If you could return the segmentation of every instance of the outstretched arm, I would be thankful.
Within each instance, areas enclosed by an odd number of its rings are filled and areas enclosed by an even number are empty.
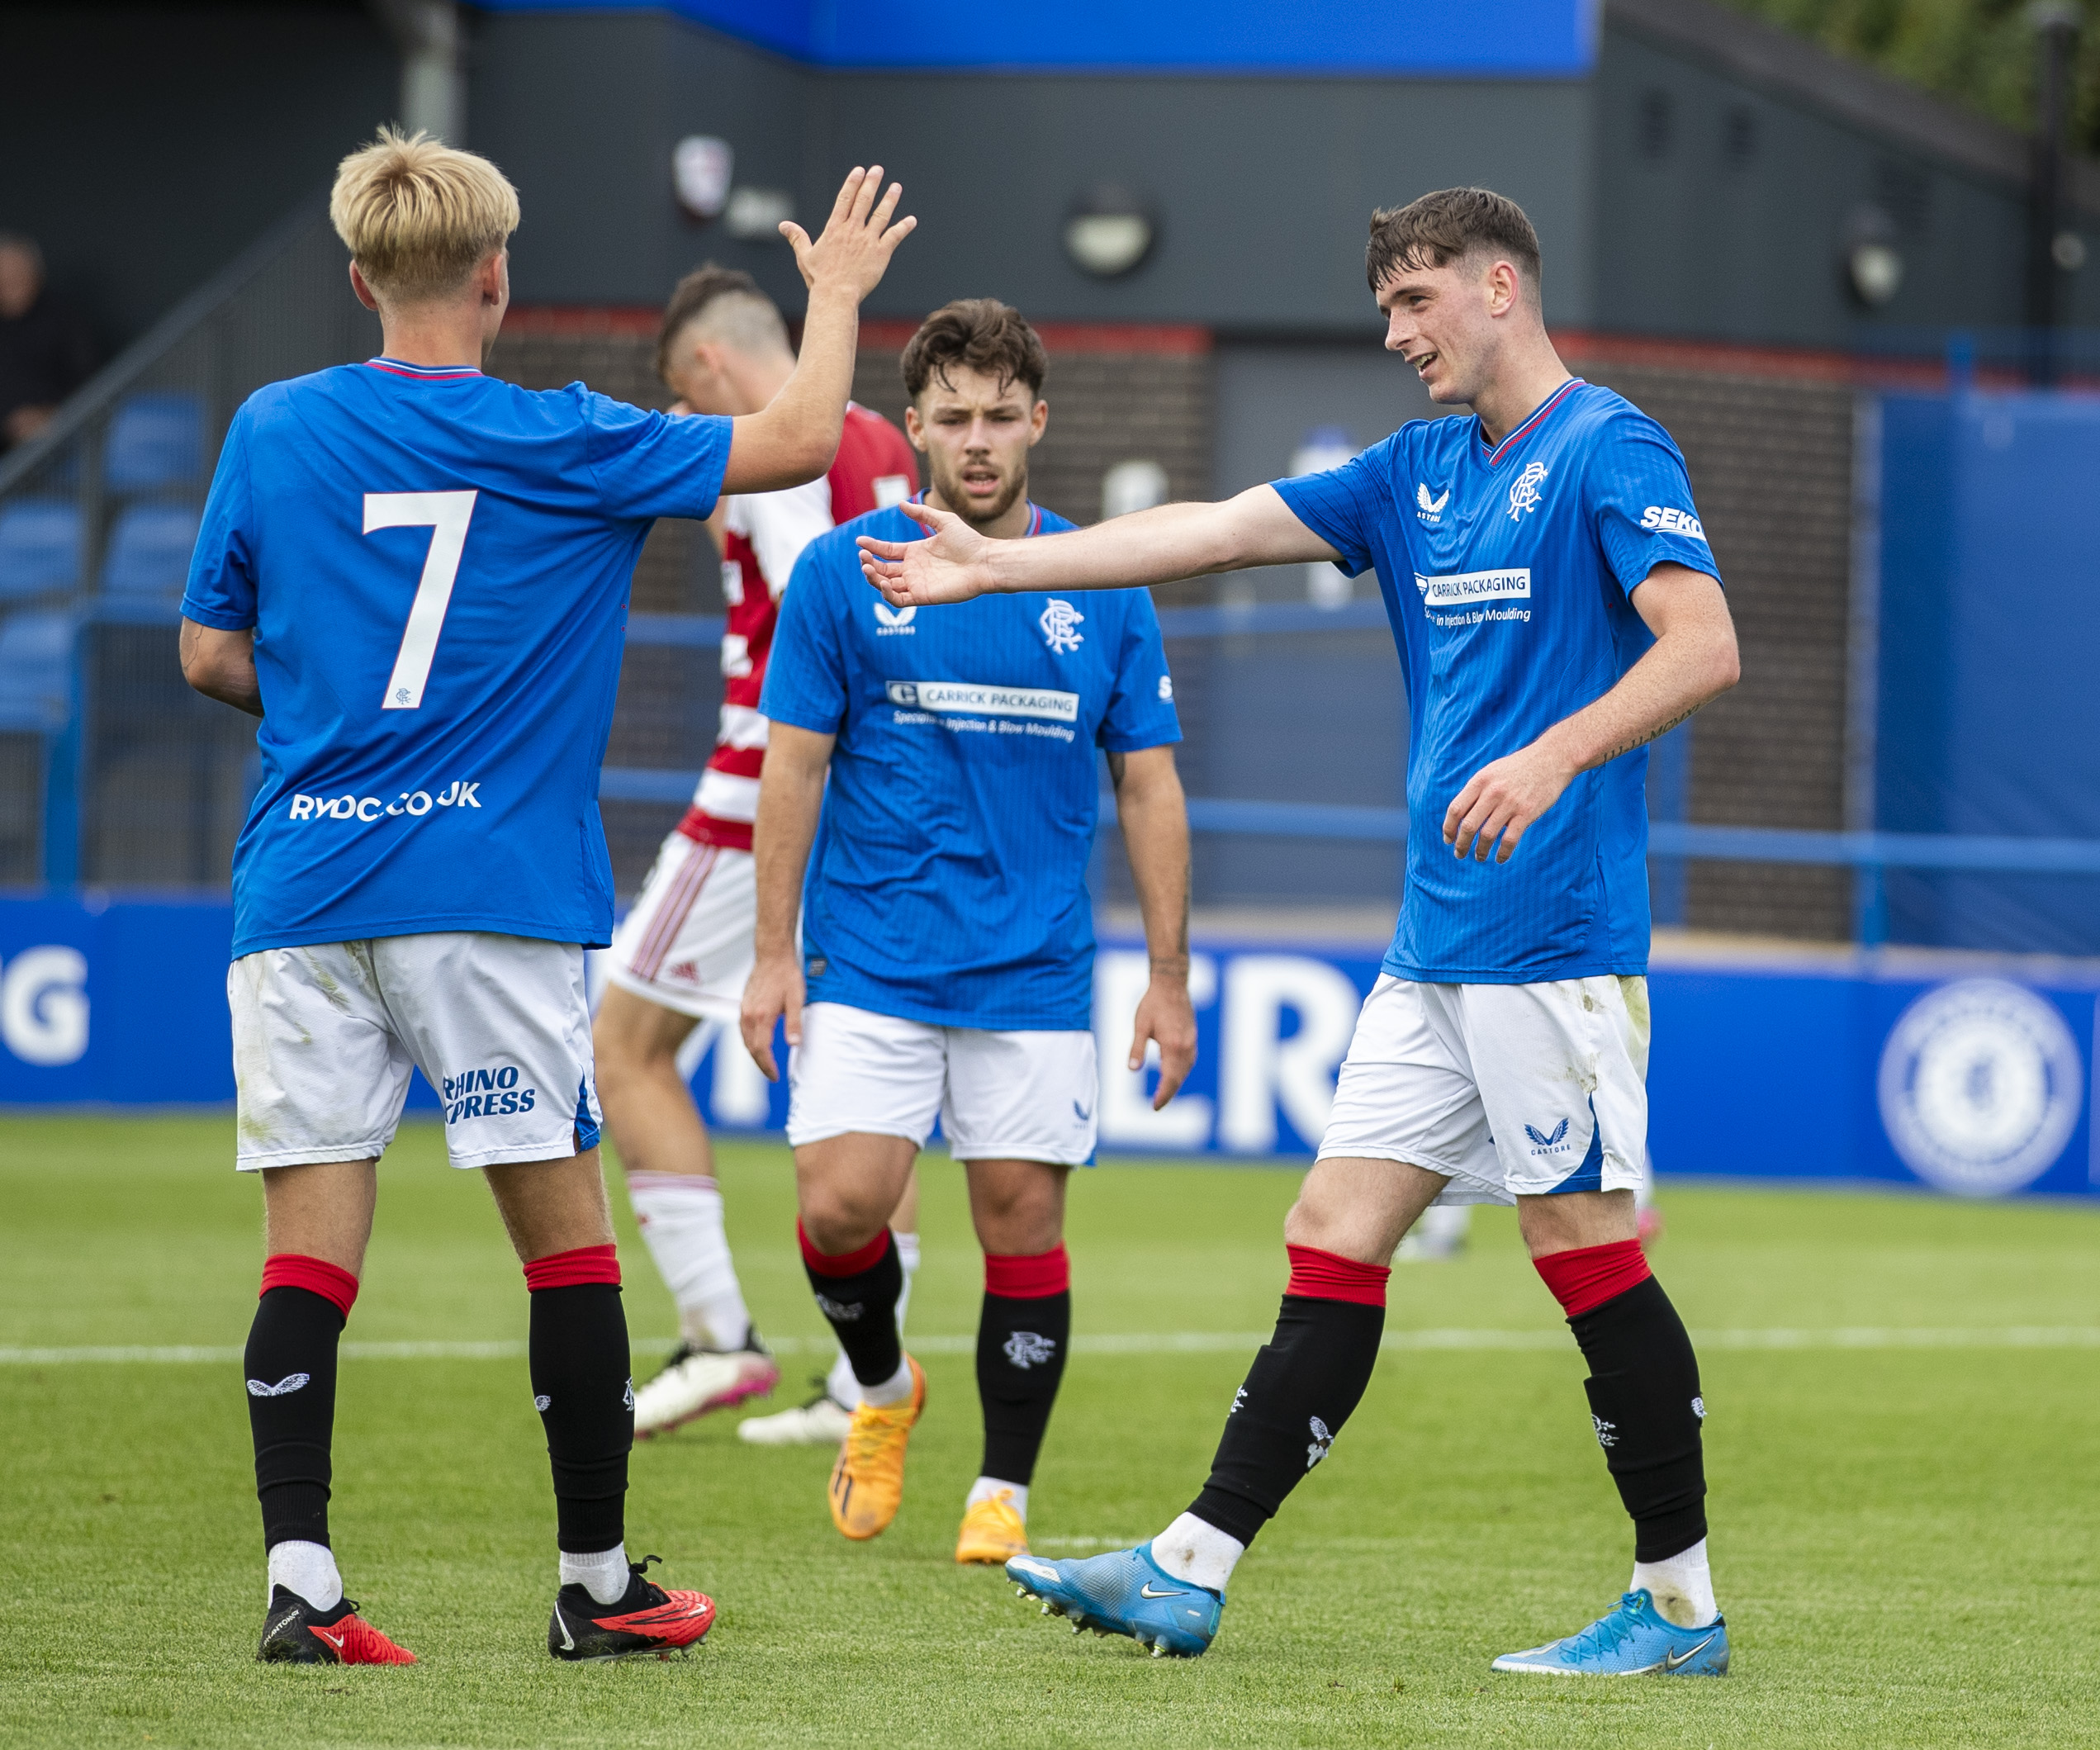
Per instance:
[[[1271,486],[1263,484],[1220,503],[1176,503],[1119,517],[1083,530],[1023,540],[991,540],[978,534],[955,515],[919,504],[898,507],[928,529],[931,538],[910,543],[858,538],[862,567],[870,581],[897,605],[963,601],[979,595],[1145,586],[1254,566],[1334,559],[1337,551],[1299,519]]]
[[[726,493],[756,493],[789,488],[816,479],[829,468],[838,448],[856,358],[859,304],[879,281],[898,244],[916,226],[913,217],[889,223],[902,191],[896,183],[877,202],[882,172],[879,165],[848,175],[823,232],[814,243],[791,221],[780,227],[792,245],[809,292],[803,341],[794,372],[766,408],[733,420],[731,450],[722,490]]]
[[[780,1079],[771,1050],[775,1023],[785,1017],[787,1041],[799,1046],[804,989],[796,930],[807,861],[817,829],[834,737],[775,721],[770,724],[752,840],[757,897],[754,962],[741,1003],[740,1029],[746,1046],[769,1081]]]
[[[1187,988],[1188,969],[1189,836],[1185,802],[1170,745],[1107,756],[1116,792],[1118,818],[1140,908],[1150,969],[1150,983],[1135,1012],[1128,1069],[1141,1069],[1149,1042],[1158,1042],[1161,1069],[1153,1107],[1162,1109],[1180,1088],[1197,1056],[1197,1029]]]
[[[1656,643],[1606,695],[1553,726],[1528,747],[1480,768],[1449,805],[1443,834],[1457,856],[1509,861],[1529,826],[1550,809],[1575,776],[1641,746],[1688,718],[1704,704],[1735,685],[1741,673],[1736,638],[1725,596],[1715,578],[1676,563],[1656,566],[1633,594],[1633,606],[1657,638]]]

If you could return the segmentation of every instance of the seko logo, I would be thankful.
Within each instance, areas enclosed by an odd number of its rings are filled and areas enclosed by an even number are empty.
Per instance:
[[[1657,532],[1680,534],[1701,541],[1705,539],[1700,519],[1690,512],[1673,508],[1652,505],[1645,508],[1640,524],[1643,529]]]

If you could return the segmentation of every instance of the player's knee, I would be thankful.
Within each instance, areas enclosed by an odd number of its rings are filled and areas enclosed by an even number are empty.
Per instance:
[[[979,1210],[975,1224],[979,1243],[985,1252],[996,1256],[1033,1256],[1055,1249],[1062,1240],[1061,1207],[1046,1198],[1027,1202],[1014,1202],[997,1211]]]
[[[1633,1193],[1629,1189],[1519,1197],[1518,1203],[1520,1231],[1533,1258],[1562,1251],[1609,1244],[1638,1237],[1638,1219]]]
[[[989,1171],[973,1171],[971,1202],[974,1223],[982,1248],[993,1255],[1031,1256],[1050,1250],[1061,1242],[1066,1169],[1039,1163],[1003,1163]]]
[[[805,1184],[802,1187],[800,1218],[804,1233],[818,1250],[829,1256],[853,1252],[867,1245],[886,1224],[889,1212],[860,1188],[851,1184]]]
[[[1310,1175],[1285,1218],[1283,1235],[1287,1245],[1306,1246],[1347,1254],[1349,1250],[1349,1212],[1329,1190]]]

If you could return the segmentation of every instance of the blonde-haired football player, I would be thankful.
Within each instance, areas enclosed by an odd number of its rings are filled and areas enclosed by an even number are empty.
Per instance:
[[[613,889],[595,792],[614,701],[632,568],[657,516],[706,517],[720,494],[784,489],[822,476],[838,443],[855,353],[858,306],[908,229],[877,169],[853,171],[818,239],[784,225],[810,291],[800,363],[769,404],[746,417],[669,419],[571,387],[533,393],[481,374],[509,301],[507,239],[519,220],[516,193],[492,164],[424,138],[389,132],[343,163],[330,205],[357,296],[382,319],[382,356],[259,390],[235,415],[218,462],[183,605],[182,664],[192,686],[257,715],[263,780],[234,854],[235,936],[229,982],[239,1106],[237,1166],[263,1176],[267,1254],[244,1369],[268,1562],[268,1604],[258,1657],[289,1662],[405,1662],[411,1656],[363,1620],[344,1593],[327,1529],[338,1340],[358,1292],[377,1193],[377,1164],[394,1136],[413,1067],[440,1093],[450,1162],[486,1174],[530,1290],[530,1387],[552,1458],[560,1558],[548,1649],[563,1660],[664,1652],[698,1640],[714,1616],[704,1594],[659,1589],[625,1559],[623,1509],[633,1404],[618,1265],[603,1183],[582,951],[609,940]]]

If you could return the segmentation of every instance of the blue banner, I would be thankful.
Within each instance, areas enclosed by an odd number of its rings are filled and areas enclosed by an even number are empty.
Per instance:
[[[833,68],[974,68],[1041,71],[1115,70],[1581,77],[1595,60],[1595,0],[1324,0],[1321,5],[1280,8],[1270,0],[1069,0],[1059,6],[983,6],[949,0],[888,0],[884,5],[820,3],[820,0],[672,0],[676,12],[728,34],[809,64]],[[633,0],[479,0],[482,11],[633,11]]]
[[[1833,956],[1659,963],[1652,972],[1651,1152],[1659,1174],[1919,1183],[1961,1195],[2100,1195],[2091,1118],[2100,966],[1960,961],[1936,974],[1921,960]],[[220,902],[0,900],[0,1103],[23,1106],[223,1104],[235,1094],[225,989],[231,908]],[[1150,1110],[1153,1073],[1126,1071],[1131,1017],[1149,975],[1142,942],[1112,937],[1102,943],[1095,977],[1101,1152],[1261,1158],[1310,1155],[1325,1125],[1360,1001],[1378,976],[1378,956],[1367,949],[1199,938],[1191,968],[1202,1055],[1185,1090],[1161,1112]],[[778,1131],[785,1122],[785,1085],[766,1084],[735,1038],[704,1025],[690,1039],[684,1062],[704,1115],[723,1130]],[[436,1103],[418,1077],[410,1105],[433,1110]]]

